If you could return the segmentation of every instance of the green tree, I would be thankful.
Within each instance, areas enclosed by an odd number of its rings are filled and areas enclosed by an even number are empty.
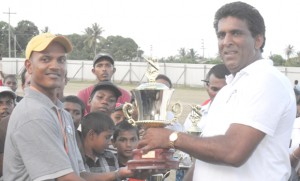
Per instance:
[[[9,45],[8,40],[9,40],[8,35],[9,34],[8,31],[9,24],[3,21],[0,21],[0,53],[2,57],[9,57],[9,47],[8,49]],[[14,29],[11,25],[10,27],[11,35],[14,33]],[[11,46],[13,45],[13,41],[14,41],[12,37],[10,42]]]
[[[285,53],[287,57],[287,61],[289,61],[290,57],[294,52],[294,46],[290,45],[288,45],[285,49]]]
[[[90,48],[86,46],[84,42],[86,38],[86,36],[84,35],[74,34],[70,34],[72,35],[66,35],[66,36],[71,42],[73,47],[73,51],[72,52],[68,54],[68,59],[77,60],[91,60],[95,57],[93,57],[93,53]]]
[[[136,60],[137,54],[137,52],[140,56],[141,57],[144,52],[143,51],[138,49],[139,46],[137,44],[133,39],[129,38],[125,38],[121,36],[108,36],[106,40],[101,44],[101,51],[103,51],[109,53],[118,61],[131,61]]]
[[[276,66],[283,66],[285,61],[281,55],[275,54],[273,54],[269,56],[269,60],[270,58],[273,62],[275,67]]]
[[[102,38],[101,35],[103,31],[104,31],[102,27],[99,26],[99,24],[95,23],[91,25],[93,26],[91,27],[89,27],[85,29],[85,32],[86,38],[84,42],[88,45],[89,48],[93,49],[94,55],[93,55],[94,57],[97,53],[97,46],[99,42],[100,42]]]
[[[24,55],[24,51],[26,48],[27,44],[32,37],[38,35],[39,33],[38,27],[32,22],[27,20],[23,20],[18,23],[16,29],[15,27],[15,32],[17,43],[17,56]]]

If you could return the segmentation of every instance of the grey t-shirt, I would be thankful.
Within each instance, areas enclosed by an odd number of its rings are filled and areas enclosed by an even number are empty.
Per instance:
[[[56,106],[48,97],[41,93],[30,88],[26,88],[25,91],[25,96],[16,106],[10,118],[8,126],[4,152],[4,167],[3,172],[4,180],[11,181],[48,180],[53,180],[58,177],[74,172],[79,175],[84,169],[83,162],[80,153],[76,144],[74,128],[73,122],[70,114],[64,110],[61,102],[59,100]],[[62,127],[58,118],[57,109],[60,113],[62,122]],[[63,129],[66,135],[66,145],[65,147],[64,135],[62,129]]]

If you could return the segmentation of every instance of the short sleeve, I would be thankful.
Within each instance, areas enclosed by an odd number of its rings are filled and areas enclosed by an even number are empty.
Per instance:
[[[24,163],[31,178],[34,179],[42,177],[45,178],[56,178],[66,174],[72,172],[72,167],[69,159],[64,148],[63,139],[62,135],[54,120],[45,120],[37,119],[28,122],[20,127],[14,132],[12,136],[12,140],[20,155]]]

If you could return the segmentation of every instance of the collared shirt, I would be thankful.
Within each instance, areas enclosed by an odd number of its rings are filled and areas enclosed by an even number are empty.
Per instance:
[[[119,167],[118,161],[116,157],[112,152],[106,150],[94,160],[85,154],[85,164],[87,168],[86,169],[93,173],[100,173],[111,172],[117,170]]]
[[[265,136],[244,164],[239,167],[235,167],[223,165],[212,164],[198,160],[196,160],[194,175],[194,181],[199,180],[246,181],[275,180],[285,181],[289,179],[290,171],[291,170],[288,150],[291,132],[296,113],[296,104],[292,84],[286,77],[273,66],[271,60],[257,60],[239,72],[234,77],[231,75],[226,78],[227,85],[220,90],[211,105],[207,118],[207,124],[203,133],[203,137],[208,137],[218,135],[224,135],[232,123],[234,123],[246,125],[265,133]]]
[[[78,175],[84,170],[83,162],[76,143],[74,131],[74,126],[71,115],[63,109],[63,104],[58,100],[55,105],[47,96],[36,90],[30,88],[26,88],[24,97],[17,105],[14,109],[11,115],[8,126],[4,154],[4,167],[3,172],[4,176],[4,180],[24,181],[39,180],[53,180],[69,173],[74,172]],[[57,112],[59,112],[62,122],[59,121]]]

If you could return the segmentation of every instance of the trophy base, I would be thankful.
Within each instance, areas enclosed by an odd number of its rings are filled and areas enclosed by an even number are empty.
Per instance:
[[[146,154],[142,154],[142,152],[140,149],[137,149],[133,150],[133,160],[129,160],[127,164],[129,170],[155,170],[155,171],[159,170],[163,170],[163,171],[171,169],[178,169],[179,167],[179,161],[173,158],[173,155],[175,151],[172,149],[169,150],[165,149],[156,149],[152,151],[150,151]]]

